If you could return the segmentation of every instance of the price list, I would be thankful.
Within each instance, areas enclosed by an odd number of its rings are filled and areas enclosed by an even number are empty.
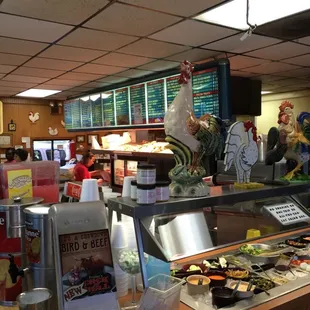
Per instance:
[[[158,80],[147,83],[147,90],[148,112],[148,122],[151,124],[162,123],[164,122],[165,108],[165,104],[164,83],[164,79],[159,79],[161,80]]]
[[[78,98],[77,100],[72,102],[71,105],[72,124],[72,129],[81,128],[81,121],[80,106],[80,102]]]
[[[91,100],[92,116],[92,127],[102,127],[103,125],[103,116],[102,118],[103,113],[101,101],[101,96],[99,95],[95,96],[91,96],[90,98]]]
[[[114,93],[112,92],[107,92],[103,94],[102,95],[102,101],[104,120],[104,126],[113,126],[117,125],[115,123],[114,104]]]
[[[218,80],[217,69],[209,69],[194,73],[193,78],[193,94],[194,112],[196,117],[198,118],[207,113],[213,114],[219,116],[219,109],[218,86]]]
[[[145,89],[145,84],[141,84],[130,87],[130,97],[131,115],[132,125],[145,124],[146,124],[146,110]]]
[[[175,76],[166,79],[167,94],[167,98],[168,108],[173,101],[177,95],[179,91],[181,86],[178,82],[178,80],[179,76]]]
[[[86,101],[81,100],[80,103],[81,116],[82,126],[84,128],[91,128],[92,124],[91,123],[91,102],[89,99]]]
[[[65,125],[66,129],[70,129],[74,128],[72,126],[72,116],[71,107],[71,103],[69,102],[70,103],[65,103],[64,106],[64,117]]]
[[[120,89],[119,89],[115,91],[115,99],[116,113],[117,125],[128,125],[130,124],[129,119],[129,104],[128,91],[128,87]]]

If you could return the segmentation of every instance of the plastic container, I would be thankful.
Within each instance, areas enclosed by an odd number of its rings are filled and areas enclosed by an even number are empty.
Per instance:
[[[185,281],[181,279],[176,278],[162,274],[159,274],[149,279],[149,288],[143,296],[141,303],[143,306],[143,302],[147,303],[148,292],[154,297],[158,297],[156,300],[156,309],[179,309],[181,288]]]
[[[137,203],[140,204],[154,204],[156,201],[156,188],[155,184],[151,185],[146,185],[138,184],[137,187]]]
[[[164,202],[169,200],[170,196],[169,186],[170,182],[168,181],[157,181],[156,184],[156,201],[159,202]]]
[[[170,276],[170,263],[165,262],[152,256],[149,256],[149,258],[148,263],[146,267],[147,273],[148,278],[152,278],[154,276],[159,274],[163,274],[169,276]]]
[[[139,164],[137,167],[137,182],[138,184],[142,184],[155,185],[156,181],[156,166],[151,164]]]

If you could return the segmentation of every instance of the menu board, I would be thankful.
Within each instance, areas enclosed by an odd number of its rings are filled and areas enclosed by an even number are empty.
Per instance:
[[[72,126],[72,118],[71,107],[71,103],[69,102],[64,104],[64,120],[66,129],[70,129],[74,128]]]
[[[90,96],[91,105],[92,115],[92,127],[102,127],[103,125],[103,112],[101,100],[101,95],[97,95],[93,96]]]
[[[178,82],[179,78],[179,76],[174,76],[166,79],[167,96],[167,100],[168,108],[177,95],[179,91],[181,86]]]
[[[147,83],[147,91],[148,113],[148,123],[151,124],[162,123],[164,122],[165,108],[165,102],[164,83],[164,79],[159,79],[161,80],[157,80]]]
[[[71,105],[72,124],[72,128],[81,128],[81,121],[80,106],[80,102],[78,98],[77,100],[72,102]]]
[[[211,69],[203,70],[202,71],[194,72],[193,77],[193,96],[194,112],[196,117],[198,118],[205,114],[209,113],[210,114],[219,115],[219,109],[218,86],[218,77],[216,67]]]
[[[92,127],[91,118],[91,114],[92,112],[91,107],[91,103],[90,99],[89,99],[85,101],[81,99],[80,102],[81,119],[82,127],[85,128],[90,128]]]
[[[143,83],[144,84],[135,85],[130,87],[130,97],[131,117],[131,121],[132,125],[146,124],[146,110],[145,89],[145,84]]]
[[[115,118],[114,99],[114,93],[112,90],[111,92],[107,92],[103,94],[102,95],[102,105],[104,122],[104,126],[108,127],[109,126],[115,126]]]
[[[128,87],[120,89],[119,89],[115,91],[115,97],[116,117],[116,121],[117,125],[128,125],[130,124],[129,115],[129,104],[128,91]]]

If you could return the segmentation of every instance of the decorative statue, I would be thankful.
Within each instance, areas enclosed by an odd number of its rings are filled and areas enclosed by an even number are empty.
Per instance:
[[[296,164],[295,167],[288,172],[283,179],[300,181],[304,180],[309,181],[310,177],[306,174],[299,173],[300,170],[309,159],[310,131],[310,113],[306,112],[300,113],[296,119],[293,112],[294,105],[288,101],[283,101],[279,107],[278,122],[278,128],[273,127],[269,130],[268,134],[267,153],[265,162],[267,165],[271,165],[282,160],[283,156],[288,162],[293,160]]]
[[[192,78],[193,67],[190,62],[184,61],[181,65],[181,74],[179,78],[179,83],[181,87],[179,92],[170,106],[165,116],[164,122],[166,135],[166,141],[169,142],[168,148],[172,150],[174,154],[176,165],[169,173],[169,176],[172,181],[170,188],[171,196],[178,197],[194,197],[205,196],[209,194],[209,187],[203,182],[202,178],[206,176],[206,171],[202,163],[202,159],[215,153],[219,158],[224,150],[225,132],[225,127],[221,119],[209,114],[204,115],[198,120],[193,113]]]

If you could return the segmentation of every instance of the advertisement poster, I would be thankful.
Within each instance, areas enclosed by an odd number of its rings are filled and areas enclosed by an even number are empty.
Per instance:
[[[111,298],[114,297],[116,302],[116,288],[111,273],[113,273],[113,264],[111,247],[108,229],[95,231],[69,234],[59,236],[59,243],[61,256],[63,297],[65,303],[74,303],[76,301],[80,302],[90,297],[97,295],[102,295],[101,302],[111,302]]]
[[[28,260],[31,263],[40,263],[40,259],[41,239],[41,231],[27,226],[26,225],[25,234],[26,252]]]
[[[9,199],[13,199],[15,197],[25,197],[29,198],[33,197],[32,180],[32,173],[31,169],[25,169],[23,170],[16,170],[8,171],[8,195]]]

